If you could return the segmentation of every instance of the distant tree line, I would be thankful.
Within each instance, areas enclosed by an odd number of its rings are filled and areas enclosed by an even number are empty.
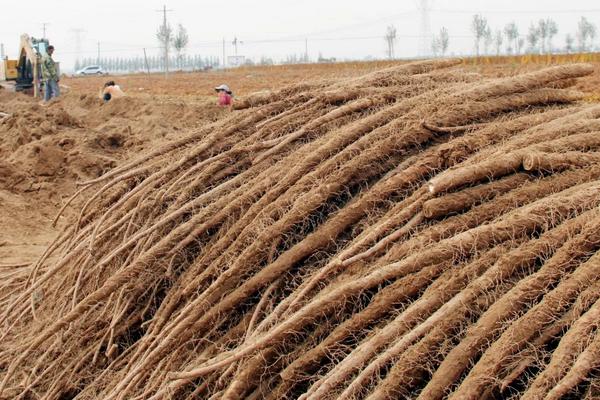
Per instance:
[[[551,18],[541,19],[535,23],[531,23],[527,31],[520,31],[518,25],[513,21],[500,28],[493,29],[483,15],[477,14],[472,18],[470,27],[474,38],[474,52],[476,56],[483,55],[516,55],[525,53],[534,54],[588,52],[600,48],[593,43],[597,36],[597,26],[582,16],[578,22],[576,32],[565,36],[565,42],[561,45],[556,45],[554,39],[559,31],[559,25]],[[449,48],[450,36],[448,28],[442,27],[438,33],[433,35],[431,45],[431,53],[435,56],[445,56]],[[397,35],[395,26],[389,25],[383,37],[386,45],[386,56],[391,59],[395,58],[394,49]]]
[[[138,56],[136,57],[118,57],[84,58],[75,62],[75,69],[77,70],[89,65],[99,65],[109,72],[129,73],[130,72],[145,72],[148,70],[151,72],[163,71],[165,67],[164,56],[147,56],[147,66],[144,56]],[[220,66],[220,59],[214,56],[206,57],[199,55],[194,55],[178,54],[170,57],[169,64],[172,69],[183,71],[197,71]]]
[[[448,49],[449,43],[449,35],[448,31],[444,26],[440,30],[439,34],[433,36],[432,43],[432,51],[434,56],[444,56]]]
[[[531,23],[526,33],[521,33],[516,23],[511,22],[493,32],[486,18],[479,14],[472,17],[471,28],[474,35],[474,47],[476,55],[484,54],[489,55],[533,53],[546,54],[560,52],[570,53],[575,51],[582,52],[592,51],[595,47],[593,43],[597,33],[597,27],[585,17],[581,17],[578,23],[575,35],[566,34],[564,45],[555,46],[553,39],[559,32],[559,25],[551,18],[540,19],[537,23]]]

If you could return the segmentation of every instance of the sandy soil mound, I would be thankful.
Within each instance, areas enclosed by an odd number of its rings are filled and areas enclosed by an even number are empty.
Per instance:
[[[82,94],[68,93],[63,97],[46,105],[26,95],[0,91],[0,112],[8,115],[0,118],[0,190],[2,211],[0,215],[0,263],[7,262],[31,260],[31,255],[38,251],[39,240],[28,240],[30,236],[45,237],[47,242],[51,241],[58,232],[51,227],[52,217],[64,203],[77,190],[76,182],[98,177],[138,152],[178,138],[182,132],[222,117],[227,112],[208,104],[188,103],[164,97],[159,99],[127,97],[104,104],[95,94]],[[38,232],[19,228],[19,220],[35,221]],[[36,204],[34,209],[20,206]],[[36,248],[27,248],[30,243]]]
[[[600,341],[600,106],[580,102],[584,95],[570,87],[594,70],[587,64],[566,65],[494,80],[452,69],[460,60],[417,61],[355,78],[327,79],[288,86],[278,91],[248,97],[232,115],[142,153],[137,158],[81,185],[82,205],[76,218],[35,264],[0,268],[0,395],[0,399],[33,396],[49,399],[324,399],[510,399],[599,398]],[[129,138],[107,137],[93,142],[107,154]],[[52,170],[61,153],[49,151],[40,171]],[[144,118],[143,109],[131,109],[133,119]],[[85,116],[73,115],[85,124]]]
[[[0,97],[0,111],[11,114],[0,121],[0,155],[5,165],[3,176],[14,173],[20,176],[27,176],[32,180],[41,177],[66,177],[65,183],[98,177],[129,152],[136,152],[147,148],[150,142],[154,145],[176,138],[181,130],[190,129],[222,117],[225,111],[205,104],[191,105],[183,101],[128,97],[104,103],[94,95],[69,95],[47,105],[40,104],[30,97],[3,92]]]

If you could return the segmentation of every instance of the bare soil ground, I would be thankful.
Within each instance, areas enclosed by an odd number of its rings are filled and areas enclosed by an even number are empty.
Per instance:
[[[51,222],[64,203],[77,189],[76,182],[97,177],[129,158],[152,147],[176,138],[184,131],[196,128],[206,122],[215,120],[227,112],[207,102],[184,100],[173,97],[162,96],[152,100],[133,94],[126,98],[116,100],[108,104],[103,104],[92,90],[81,89],[69,91],[63,98],[45,105],[25,95],[0,92],[0,111],[11,115],[0,121],[0,264],[31,262],[58,233]],[[70,216],[70,207],[58,226]]]

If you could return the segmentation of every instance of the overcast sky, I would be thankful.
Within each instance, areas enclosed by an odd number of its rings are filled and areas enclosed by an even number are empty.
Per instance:
[[[98,41],[102,56],[139,56],[145,47],[150,55],[159,53],[155,33],[162,20],[162,13],[157,11],[166,3],[168,20],[174,27],[180,23],[187,29],[190,37],[187,53],[222,57],[222,39],[226,40],[226,53],[231,56],[234,51],[231,42],[235,36],[243,42],[238,47],[238,54],[257,59],[264,55],[278,60],[292,54],[304,54],[307,39],[309,57],[314,58],[320,53],[327,57],[346,59],[380,58],[384,56],[386,47],[383,37],[387,25],[395,25],[397,32],[396,56],[401,57],[418,56],[421,21],[417,0],[398,1],[382,0],[307,0],[303,1],[281,0],[235,0],[213,1],[172,0],[164,2],[141,0],[71,0],[49,1],[30,0],[26,1],[12,1],[0,11],[0,40],[9,56],[14,57],[18,49],[19,35],[24,32],[36,37],[42,37],[42,23],[47,22],[46,35],[56,47],[55,58],[63,63],[63,68],[72,66],[77,55],[76,36],[75,30],[82,30],[80,57],[96,57]],[[431,32],[436,34],[443,25],[448,29],[450,36],[449,53],[462,54],[472,52],[474,46],[470,24],[473,14],[480,13],[487,18],[493,30],[501,28],[510,21],[516,21],[523,36],[531,22],[550,16],[559,24],[559,33],[554,39],[554,46],[563,46],[566,33],[575,33],[577,22],[584,15],[600,29],[600,1],[596,0],[495,0],[434,0],[430,17]],[[597,35],[596,45],[600,45],[600,40]]]

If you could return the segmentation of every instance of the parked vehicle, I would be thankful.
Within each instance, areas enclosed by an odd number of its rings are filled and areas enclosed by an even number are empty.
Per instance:
[[[95,65],[91,65],[93,66],[87,66],[75,72],[76,75],[106,75],[107,73],[106,71],[102,69],[102,67]]]

